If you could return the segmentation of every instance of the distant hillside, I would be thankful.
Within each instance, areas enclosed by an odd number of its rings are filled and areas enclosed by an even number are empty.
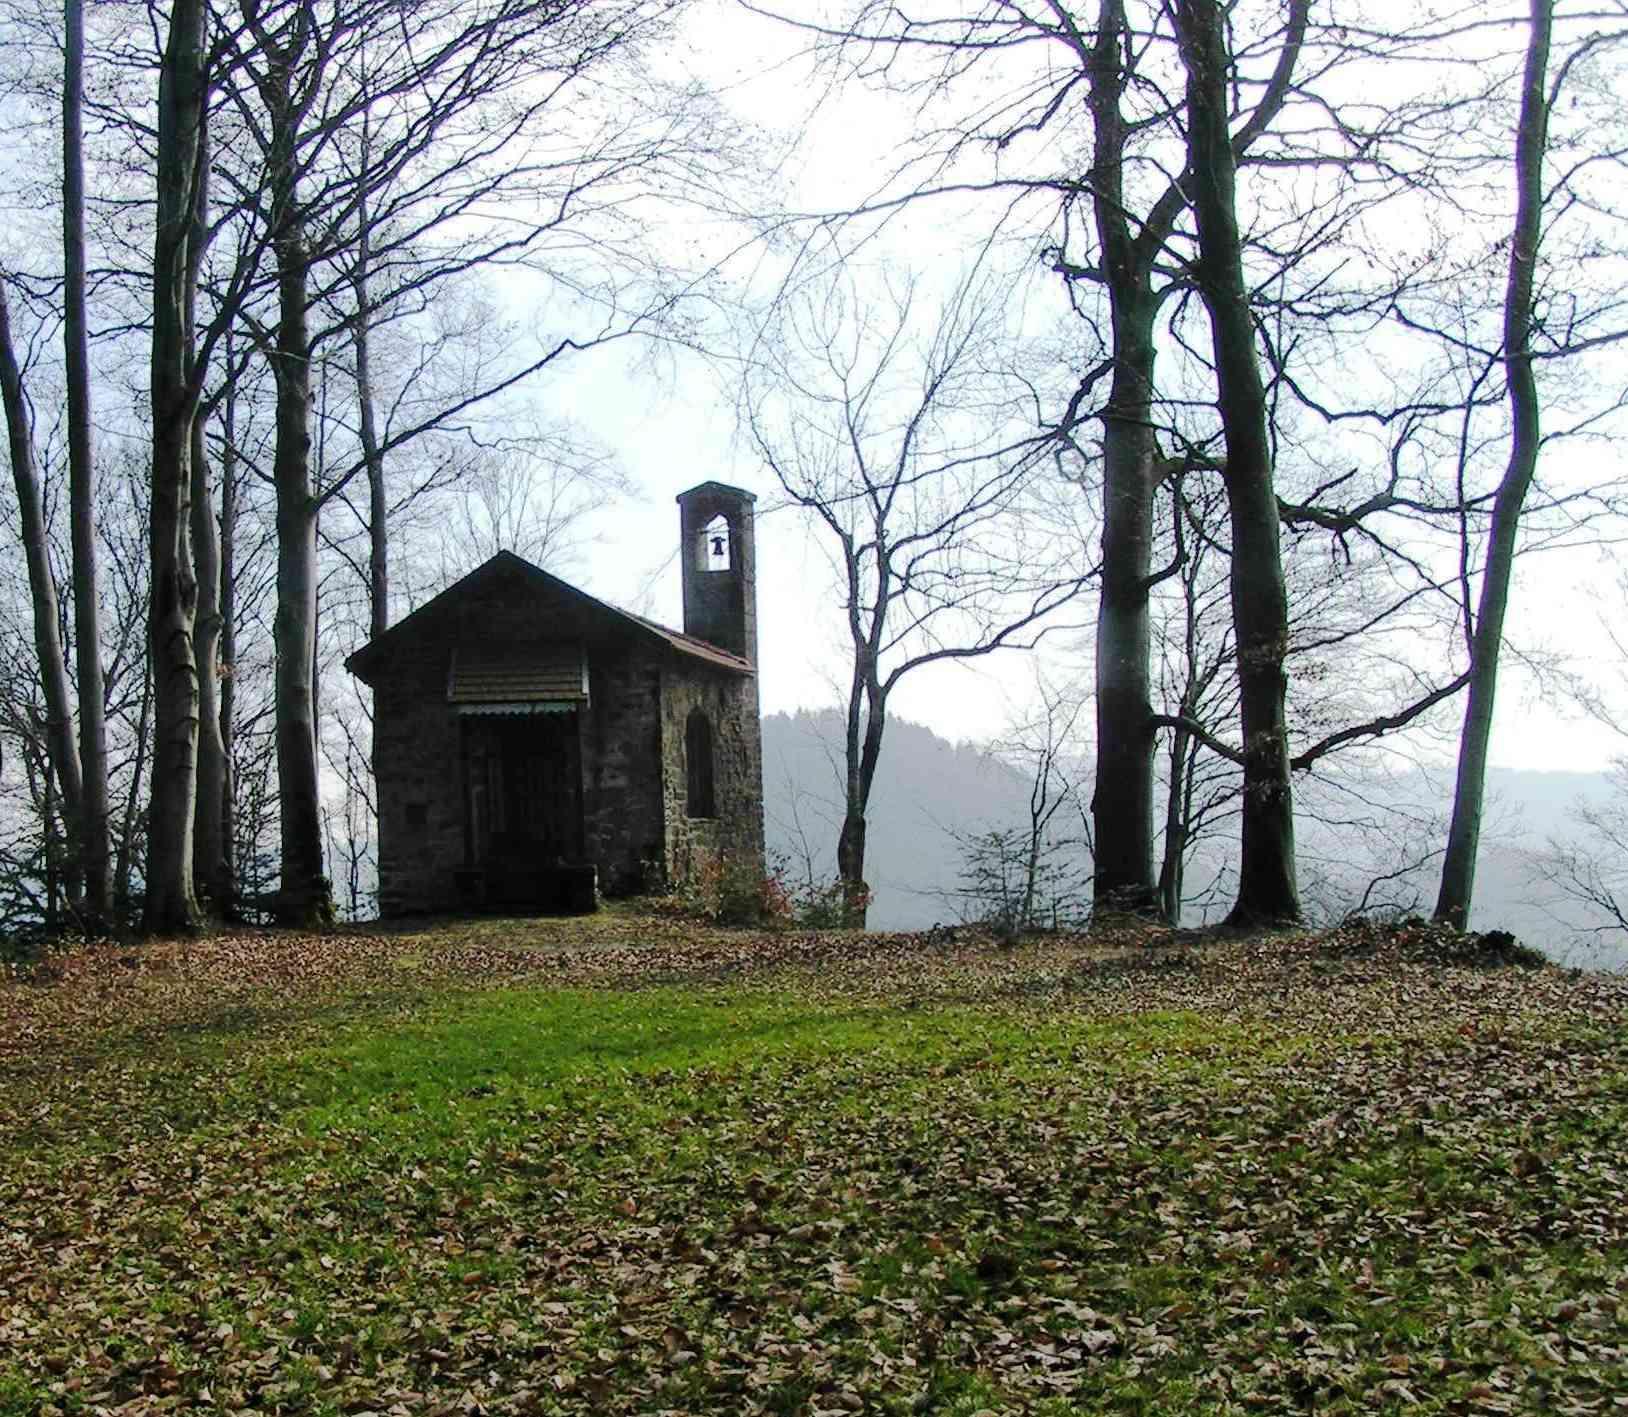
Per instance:
[[[1605,774],[1526,771],[1494,768],[1488,774],[1489,820],[1483,835],[1472,923],[1479,929],[1503,928],[1535,944],[1561,961],[1593,968],[1628,968],[1628,941],[1577,941],[1567,922],[1577,916],[1576,908],[1548,898],[1548,889],[1532,875],[1532,857],[1544,851],[1550,840],[1576,836],[1581,829],[1571,815],[1579,802],[1604,803],[1613,789]]]
[[[958,882],[959,854],[950,830],[1016,822],[1027,810],[1028,785],[1020,776],[976,747],[952,744],[925,727],[906,721],[889,721],[869,818],[867,845],[868,875],[874,898],[868,921],[874,929],[915,929],[958,918],[948,895]],[[833,710],[768,715],[763,722],[765,816],[769,851],[790,859],[793,878],[802,876],[805,851],[813,853],[817,879],[834,876],[835,844],[841,820],[842,716]]]
[[[1027,812],[1028,784],[1020,774],[976,746],[952,744],[919,724],[893,720],[888,727],[869,823],[868,872],[875,896],[869,922],[874,929],[915,929],[958,918],[954,893],[960,869],[959,851],[951,831],[1017,824]],[[1605,775],[1494,769],[1489,776],[1490,812],[1484,835],[1473,925],[1479,929],[1505,928],[1563,961],[1597,967],[1628,968],[1628,942],[1607,945],[1579,944],[1560,911],[1533,879],[1529,861],[1549,840],[1575,831],[1570,815],[1578,800],[1603,801],[1610,789]],[[834,875],[834,849],[839,823],[843,719],[835,710],[766,716],[763,724],[766,825],[769,850],[789,860],[792,877],[803,875],[805,854],[812,854],[817,879]],[[1356,851],[1349,828],[1316,821],[1309,810],[1298,831],[1303,877],[1332,901],[1356,901],[1368,878],[1397,869],[1407,851],[1422,856],[1439,845],[1448,807],[1445,784],[1414,771],[1371,792],[1376,829]],[[1403,877],[1392,889],[1427,912],[1435,899],[1437,860]],[[1203,886],[1230,850],[1219,843],[1190,868],[1190,889]],[[1391,810],[1415,823],[1408,838],[1382,830]],[[1308,783],[1303,792],[1309,807],[1315,805],[1317,789]],[[1339,824],[1346,814],[1333,808],[1324,817]]]

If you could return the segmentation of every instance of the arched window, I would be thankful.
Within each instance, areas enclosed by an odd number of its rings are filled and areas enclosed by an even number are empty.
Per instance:
[[[691,818],[711,818],[715,816],[713,737],[710,722],[703,711],[696,709],[688,714],[685,737],[687,788],[687,816]]]

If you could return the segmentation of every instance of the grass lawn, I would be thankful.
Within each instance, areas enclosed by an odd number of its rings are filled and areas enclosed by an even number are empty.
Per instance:
[[[1062,940],[1002,950],[973,938],[742,935],[620,914],[594,925],[509,923],[316,938],[265,933],[63,957],[37,976],[0,983],[0,1417],[81,1412],[818,1413],[1628,1412],[1628,980],[1440,963],[1422,935],[1362,933],[1111,951]]]

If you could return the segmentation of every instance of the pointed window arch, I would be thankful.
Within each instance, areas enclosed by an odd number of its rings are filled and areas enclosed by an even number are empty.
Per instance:
[[[686,801],[686,815],[691,818],[711,818],[715,816],[713,733],[709,719],[701,709],[693,709],[686,720],[685,743],[687,796]]]

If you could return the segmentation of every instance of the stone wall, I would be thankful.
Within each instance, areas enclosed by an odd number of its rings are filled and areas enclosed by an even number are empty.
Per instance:
[[[447,660],[440,654],[393,662],[391,674],[376,688],[373,757],[379,816],[379,911],[384,917],[452,907],[457,899],[454,871],[463,863],[465,851],[460,726],[446,699]]]
[[[589,647],[590,705],[583,719],[583,764],[587,854],[599,867],[601,891],[611,895],[635,893],[644,888],[648,862],[659,870],[663,852],[663,810],[661,762],[661,665],[658,651],[637,645],[619,649]]]
[[[668,665],[663,679],[661,754],[666,822],[666,867],[669,883],[684,880],[706,858],[716,855],[762,868],[763,858],[761,733],[756,678],[675,660]],[[691,710],[698,708],[706,713],[713,731],[715,816],[710,819],[689,818],[687,811],[686,723]]]

